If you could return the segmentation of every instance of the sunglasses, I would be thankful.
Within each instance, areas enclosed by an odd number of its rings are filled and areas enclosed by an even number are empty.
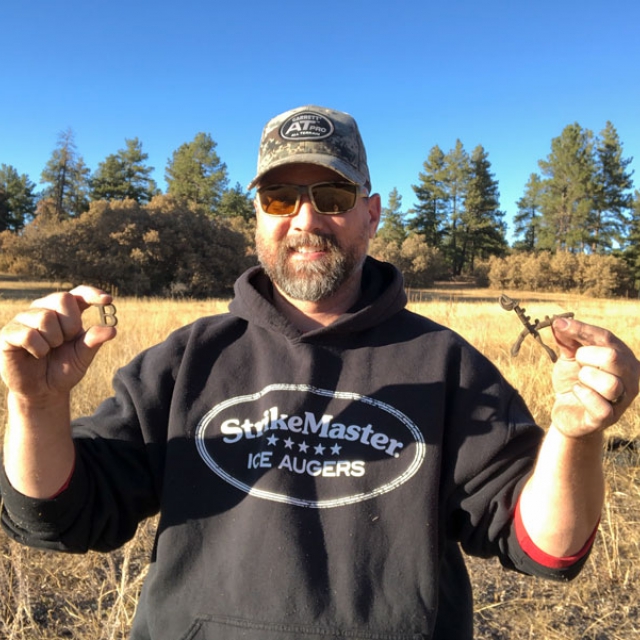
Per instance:
[[[257,191],[257,198],[262,211],[268,215],[277,216],[291,216],[296,214],[299,210],[302,194],[307,194],[316,212],[326,215],[336,215],[348,212],[354,208],[359,196],[366,197],[369,192],[361,185],[345,182],[322,182],[306,186],[283,184],[260,187]]]

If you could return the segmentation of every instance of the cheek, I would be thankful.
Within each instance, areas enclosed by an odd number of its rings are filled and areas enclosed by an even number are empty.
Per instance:
[[[266,240],[277,240],[281,239],[287,235],[288,225],[288,218],[283,218],[267,217],[263,215],[258,215],[256,219],[256,235],[257,235]]]
[[[376,230],[376,225],[371,223],[367,216],[367,218],[362,218],[359,222],[358,228],[354,229],[353,236],[359,240],[363,242],[367,242],[374,237]]]
[[[378,223],[377,219],[371,215],[364,202],[356,211],[352,212],[358,214],[351,219],[351,225],[352,237],[368,241],[374,238],[377,229]]]

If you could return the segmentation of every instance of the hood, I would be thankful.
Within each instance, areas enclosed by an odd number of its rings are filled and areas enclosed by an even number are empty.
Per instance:
[[[280,333],[291,339],[309,338],[322,335],[343,335],[366,330],[381,323],[405,307],[407,300],[404,289],[402,275],[396,267],[388,263],[378,261],[369,256],[364,260],[361,297],[355,306],[330,325],[303,334],[288,321],[273,305],[273,289],[270,281],[261,267],[254,267],[245,272],[235,283],[235,296],[229,307],[231,313],[251,323],[266,329]]]

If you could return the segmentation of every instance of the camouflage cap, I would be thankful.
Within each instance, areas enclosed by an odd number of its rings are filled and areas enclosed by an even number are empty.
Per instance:
[[[258,159],[257,174],[247,188],[252,189],[268,171],[280,166],[297,163],[306,163],[326,167],[333,170],[351,182],[363,185],[370,191],[371,185],[365,149],[355,120],[348,114],[318,106],[304,106],[286,112],[271,119],[264,128],[261,140]]]

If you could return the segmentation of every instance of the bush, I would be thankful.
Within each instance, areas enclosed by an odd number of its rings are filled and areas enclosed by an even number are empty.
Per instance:
[[[431,286],[434,281],[448,276],[448,270],[444,258],[439,249],[429,246],[425,241],[424,236],[411,232],[401,245],[396,241],[387,241],[381,238],[375,238],[371,244],[369,252],[375,258],[392,263],[402,272],[406,286],[413,288],[423,288]]]
[[[476,262],[472,274],[475,286],[483,288],[489,287],[490,283],[489,276],[491,265],[490,260],[481,260]]]
[[[624,295],[631,291],[633,284],[628,265],[621,259],[611,255],[589,254],[576,254],[568,252],[559,252],[552,255],[548,252],[534,253],[517,252],[505,258],[490,258],[487,278],[491,287],[499,289],[524,289],[534,291],[555,291],[583,293],[595,297],[608,297],[616,295]]]
[[[232,228],[233,222],[210,220],[204,212],[170,196],[158,196],[145,206],[133,200],[93,202],[89,211],[76,218],[61,222],[46,215],[40,216],[18,236],[2,240],[3,260],[11,272],[61,281],[92,284],[108,290],[117,290],[120,295],[150,296],[179,294],[192,297],[209,297],[229,294],[235,280],[242,271],[255,262],[244,234]]]

